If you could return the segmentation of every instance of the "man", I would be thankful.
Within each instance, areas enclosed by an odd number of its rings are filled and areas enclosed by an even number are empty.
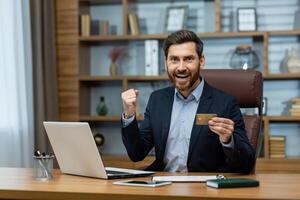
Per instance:
[[[169,87],[155,91],[151,94],[145,111],[144,118],[139,127],[135,117],[136,107],[136,102],[138,94],[138,90],[130,89],[122,93],[123,108],[122,125],[122,138],[128,154],[132,161],[140,161],[144,159],[154,146],[156,159],[147,169],[155,171],[184,172],[190,171],[207,172],[234,172],[249,173],[253,169],[255,161],[255,153],[247,138],[240,109],[235,98],[230,95],[210,86],[204,79],[200,77],[200,70],[204,68],[205,60],[203,53],[203,44],[196,34],[187,30],[182,30],[169,35],[164,43],[165,63],[169,78],[175,87]],[[214,113],[218,116],[211,119],[206,126],[200,126],[195,124],[195,115],[198,113]]]

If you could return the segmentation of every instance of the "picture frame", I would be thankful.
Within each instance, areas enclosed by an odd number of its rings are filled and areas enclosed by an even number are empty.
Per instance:
[[[169,6],[168,8],[167,6],[166,15],[165,32],[169,33],[170,32],[178,31],[179,30],[184,29],[187,18],[187,16],[188,6]]]
[[[237,11],[237,23],[238,31],[242,32],[243,31],[256,31],[257,29],[257,22],[256,9],[251,7],[252,8],[238,8]]]

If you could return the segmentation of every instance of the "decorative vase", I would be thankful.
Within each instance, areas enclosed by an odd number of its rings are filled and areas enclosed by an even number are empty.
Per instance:
[[[96,110],[98,115],[103,116],[107,114],[108,110],[107,106],[106,106],[104,97],[102,95],[100,98],[99,104],[97,106]]]
[[[112,62],[110,66],[110,74],[111,76],[115,76],[118,75],[118,64],[117,66],[116,62]]]
[[[231,57],[230,62],[230,66],[235,69],[245,69],[243,70],[251,69],[255,69],[260,65],[258,56],[254,50],[253,51],[250,45],[239,45],[241,46],[237,46],[234,52]]]
[[[295,48],[292,48],[291,51],[290,55],[286,64],[287,66],[288,72],[291,73],[300,73],[300,61],[297,55],[297,52]]]
[[[281,73],[288,73],[289,71],[287,67],[287,63],[289,59],[289,50],[287,49],[285,49],[284,56],[280,63],[279,68]]]

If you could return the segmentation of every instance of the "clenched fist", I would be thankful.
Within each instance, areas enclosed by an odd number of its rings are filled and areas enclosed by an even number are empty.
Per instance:
[[[134,89],[130,89],[128,90],[123,92],[121,95],[123,105],[123,109],[125,116],[130,117],[128,116],[133,116],[136,112],[136,106],[137,98],[139,91]]]

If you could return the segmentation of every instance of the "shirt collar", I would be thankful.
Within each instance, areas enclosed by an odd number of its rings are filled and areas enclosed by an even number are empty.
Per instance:
[[[201,78],[201,82],[200,83],[192,92],[187,98],[183,97],[177,89],[176,87],[175,90],[175,97],[176,97],[183,101],[189,101],[195,99],[197,103],[198,102],[199,102],[201,96],[203,92],[204,84],[204,80],[205,79]]]

